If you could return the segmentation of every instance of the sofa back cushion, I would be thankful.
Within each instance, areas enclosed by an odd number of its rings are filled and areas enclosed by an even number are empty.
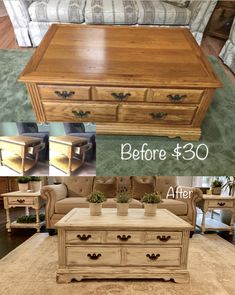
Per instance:
[[[170,192],[172,192],[177,185],[177,180],[176,176],[156,176],[156,191],[157,191],[161,194],[162,198],[166,198],[168,191]],[[170,191],[169,190],[170,187],[172,187],[172,190]]]
[[[113,198],[116,196],[117,192],[117,181],[116,177],[96,177],[94,178],[93,191],[98,191],[103,192],[107,199],[108,198]]]
[[[67,186],[68,192],[68,197],[86,197],[92,192],[93,180],[95,178],[91,177],[76,176],[72,176],[70,177],[62,177],[61,182],[65,184]]]
[[[129,194],[131,194],[132,190],[131,183],[131,177],[129,176],[118,176],[120,177],[116,177],[117,181],[117,192],[120,193],[125,192]]]
[[[155,182],[156,180],[154,176],[152,177],[148,176],[144,177],[137,176],[133,176],[132,178],[131,176],[132,182],[132,197],[136,199],[141,200],[144,194],[147,193],[151,193],[155,192]]]

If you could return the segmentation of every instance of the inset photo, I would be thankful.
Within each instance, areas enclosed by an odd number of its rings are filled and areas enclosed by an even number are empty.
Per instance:
[[[29,122],[20,122],[16,123],[8,122],[0,123],[0,176],[9,176],[32,175],[48,175],[49,171],[49,125],[45,124],[40,124]]]
[[[49,139],[50,161],[49,175],[52,176],[76,175],[85,176],[92,176],[96,175],[96,123],[50,123],[50,135]]]

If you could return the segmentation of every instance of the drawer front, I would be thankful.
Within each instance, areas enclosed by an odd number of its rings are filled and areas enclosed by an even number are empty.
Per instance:
[[[96,247],[80,247],[76,246],[78,247],[67,247],[67,265],[71,266],[74,265],[89,265],[87,266],[96,265],[104,265],[108,266],[113,265],[120,265],[121,261],[121,250],[118,248],[112,247],[114,248]]]
[[[145,243],[148,244],[160,244],[164,245],[169,244],[178,244],[178,245],[182,243],[182,233],[180,232],[146,232],[145,239]]]
[[[93,91],[92,99],[94,100],[101,101],[122,102],[123,101],[133,102],[144,101],[147,96],[148,89],[144,88],[125,88],[99,87],[95,87]]]
[[[196,109],[196,107],[173,106],[171,107],[162,106],[136,105],[132,106],[128,105],[119,105],[118,118],[119,122],[131,122],[142,123],[163,124],[167,124],[175,125],[179,124],[184,125],[188,125],[192,123]]]
[[[19,155],[21,155],[21,151],[25,148],[23,146],[12,143],[9,143],[4,141],[0,141],[0,149],[10,151],[15,153]]]
[[[52,99],[55,100],[83,100],[89,100],[90,98],[90,87],[86,87],[59,85],[38,85],[38,89],[42,100]]]
[[[86,244],[97,243],[101,243],[102,239],[102,232],[96,231],[67,231],[66,234],[66,243],[69,244]]]
[[[51,141],[50,140],[49,149],[50,147],[50,152],[55,152],[63,154],[67,156],[69,156],[69,152],[71,147],[67,145],[64,144]]]
[[[11,205],[33,205],[34,203],[34,198],[32,197],[8,197],[8,204]]]
[[[208,205],[210,206],[208,207],[217,208],[233,208],[233,202],[235,201],[231,200],[212,200],[210,201],[209,201]]]
[[[106,242],[116,244],[114,243],[123,244],[136,244],[143,243],[144,239],[144,233],[142,232],[134,232],[118,231],[114,231],[112,232],[107,232]]]
[[[180,265],[180,261],[181,249],[179,248],[163,248],[151,247],[153,248],[148,247],[142,248],[143,247],[139,248],[126,248],[126,257],[127,265],[138,266],[178,266]]]
[[[49,121],[79,122],[77,121],[86,122],[112,122],[116,121],[116,111],[117,107],[116,105],[100,104],[70,103],[69,104],[63,103],[58,103],[44,102],[43,105],[45,111],[46,119]]]
[[[195,103],[195,104],[199,103],[201,99],[204,92],[204,90],[184,89],[151,89],[149,97],[148,96],[147,101],[151,102],[168,103]]]

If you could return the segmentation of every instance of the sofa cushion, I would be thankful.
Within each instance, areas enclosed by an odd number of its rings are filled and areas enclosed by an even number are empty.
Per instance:
[[[138,11],[135,0],[88,0],[85,9],[85,22],[93,24],[136,24],[138,16]]]
[[[138,200],[141,200],[144,194],[147,193],[151,193],[155,192],[155,177],[149,177],[151,176],[145,177],[135,176],[133,177],[132,178],[132,197]]]
[[[89,177],[81,176],[79,177],[73,176],[69,177],[61,177],[61,182],[65,184],[67,186],[68,192],[68,197],[87,197],[92,191],[93,181],[93,177]]]
[[[161,201],[163,202],[158,204],[158,208],[166,209],[173,213],[174,214],[178,216],[188,215],[187,214],[187,203],[182,201],[171,199],[164,199]]]
[[[99,191],[103,193],[108,198],[113,198],[116,196],[117,192],[117,179],[114,177],[95,177],[94,180],[93,191]]]
[[[138,21],[139,24],[147,24],[170,25],[188,25],[190,20],[191,12],[188,8],[182,8],[175,5],[158,0],[136,0],[138,7],[139,12]]]
[[[66,198],[56,202],[55,207],[55,213],[58,214],[66,214],[71,210],[74,208],[88,208],[89,206],[89,204],[84,197],[76,198]],[[116,208],[116,201],[114,198],[110,198],[105,202],[103,203],[103,207],[106,208]],[[130,203],[130,208],[142,208],[142,203],[136,200],[132,199]]]
[[[84,9],[86,0],[62,0],[64,1],[58,0],[38,0],[40,1],[35,1],[30,5],[28,9],[30,17],[31,17],[32,21],[39,22],[53,22],[74,23],[82,23],[84,20]]]

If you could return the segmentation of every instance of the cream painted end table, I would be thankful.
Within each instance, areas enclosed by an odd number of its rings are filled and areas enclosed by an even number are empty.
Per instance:
[[[204,234],[206,230],[219,230],[228,231],[232,234],[234,230],[234,226],[235,204],[235,197],[231,196],[212,195],[208,195],[204,194],[203,197],[203,206],[202,210],[203,212],[202,219],[198,218],[198,225],[201,229],[201,233]],[[231,210],[232,215],[230,225],[227,225],[221,222],[214,219],[213,220],[213,215],[212,213],[212,218],[206,218],[206,213],[210,210],[214,210],[217,209],[223,210],[224,209]]]
[[[43,202],[40,195],[40,192],[35,192],[29,191],[25,192],[15,191],[16,192],[11,192],[2,194],[1,196],[3,197],[4,201],[4,208],[6,211],[6,221],[7,219],[6,227],[8,232],[11,232],[12,227],[13,228],[36,228],[38,233],[40,230],[41,226],[45,224],[45,221],[40,222],[39,214],[39,210],[40,210],[43,204]],[[15,221],[11,221],[10,213],[10,209],[12,208],[16,208],[17,207],[24,207],[25,209],[25,215],[29,216],[29,208],[33,208],[35,210],[36,216],[36,222],[34,223],[19,223]]]

